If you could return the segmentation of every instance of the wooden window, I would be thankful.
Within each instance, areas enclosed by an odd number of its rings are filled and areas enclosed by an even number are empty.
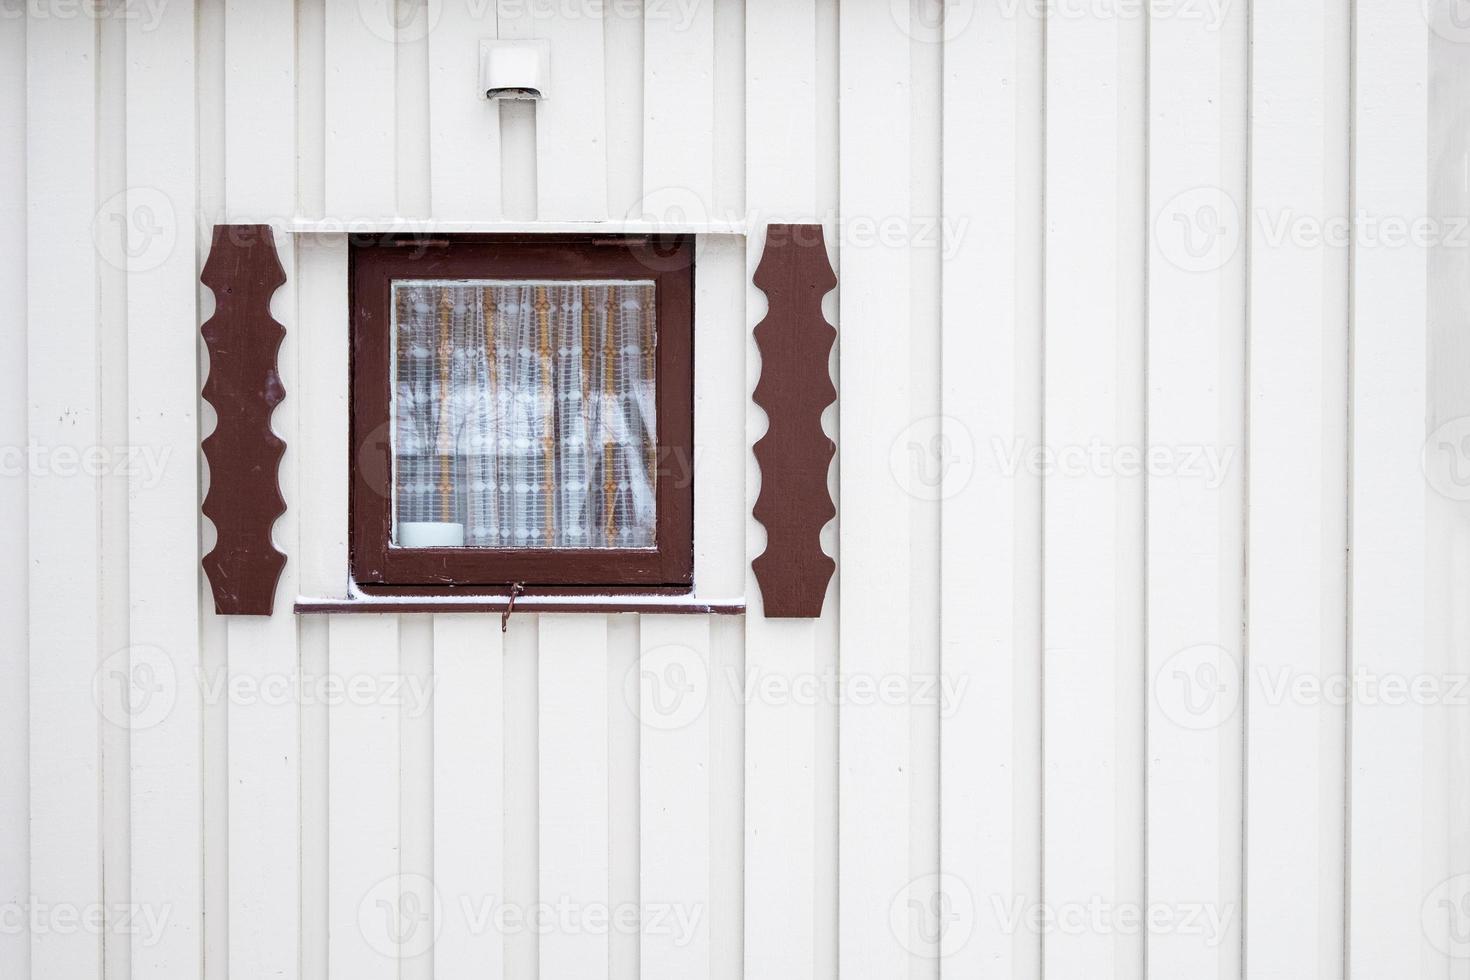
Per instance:
[[[351,254],[353,469],[351,511],[353,576],[366,592],[500,591],[517,583],[560,591],[689,591],[693,564],[693,245],[689,239],[654,240],[607,236],[463,236],[443,240],[392,239],[353,246]]]

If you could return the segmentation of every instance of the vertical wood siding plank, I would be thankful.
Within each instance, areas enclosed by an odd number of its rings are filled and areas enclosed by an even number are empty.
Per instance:
[[[97,479],[35,467],[28,472],[30,780],[30,894],[38,903],[84,905],[101,902],[99,712],[94,703],[93,684],[123,710],[118,721],[127,724],[128,653],[102,662],[99,648],[98,513],[100,494]],[[98,444],[97,279],[98,257],[90,234],[96,203],[87,191],[96,185],[95,20],[81,17],[26,20],[27,338],[28,442],[54,450],[62,445],[82,449]],[[32,975],[83,979],[101,976],[101,944],[95,935],[49,931],[30,935]]]
[[[325,0],[296,0],[296,156],[298,208],[303,216],[320,218],[325,216],[326,196],[325,188],[326,130],[325,116],[326,88]]]
[[[296,12],[293,0],[227,0],[225,7],[225,158],[227,213],[233,223],[269,223],[278,229],[296,213]]]
[[[419,947],[434,927],[432,914],[413,884],[400,874],[399,706],[384,695],[400,674],[398,620],[392,616],[342,615],[329,620],[329,676],[344,694],[329,705],[329,894],[329,980],[398,980],[399,956]]]
[[[814,975],[816,961],[818,813],[816,791],[817,707],[792,698],[781,700],[746,697],[744,707],[744,968],[748,980],[783,980]],[[749,231],[746,254],[746,443],[752,446],[767,430],[767,419],[748,397],[760,374],[760,361],[750,332],[766,311],[766,299],[749,281],[764,249],[764,222],[781,219],[810,220],[816,217],[817,110],[815,80],[817,52],[816,11],[814,0],[749,0],[745,9],[745,107],[746,203],[757,223]],[[759,492],[759,471],[747,449],[745,564],[746,621],[744,683],[792,685],[815,676],[818,634],[815,622],[766,620],[748,560],[765,550],[765,531],[747,512]]]
[[[131,902],[143,908],[169,909],[169,925],[156,942],[132,942],[132,976],[140,979],[197,975],[202,959],[203,900],[201,710],[199,685],[198,540],[196,467],[198,428],[196,269],[194,246],[196,183],[196,127],[193,96],[195,19],[191,5],[166,8],[156,25],[134,18],[127,23],[127,87],[128,399],[128,441],[171,460],[157,476],[135,470],[129,482],[129,592],[131,676],[136,679],[171,667],[177,697],[164,718],[137,717],[131,732]]]
[[[714,214],[740,217],[744,214],[746,149],[745,128],[746,114],[745,91],[745,0],[713,0],[713,30],[715,35],[713,76],[714,110]]]
[[[1346,671],[1346,461],[1347,249],[1272,240],[1267,231],[1284,216],[1318,222],[1347,214],[1348,8],[1347,0],[1316,0],[1293,6],[1257,4],[1252,15],[1251,161],[1248,229],[1250,257],[1248,581],[1245,710],[1247,724],[1245,976],[1254,978],[1343,976],[1343,818],[1345,767],[1342,706],[1265,696],[1281,682],[1339,677]]]
[[[1428,427],[1431,434],[1425,446],[1425,468],[1432,490],[1428,502],[1427,635],[1437,670],[1452,678],[1470,677],[1470,610],[1461,599],[1470,589],[1470,512],[1456,466],[1463,466],[1466,445],[1455,437],[1464,434],[1470,405],[1470,335],[1464,328],[1470,308],[1470,293],[1464,287],[1470,254],[1463,236],[1446,236],[1432,245],[1429,256]],[[1470,67],[1470,47],[1461,33],[1451,29],[1454,5],[1442,2],[1432,7],[1429,61],[1429,216],[1448,223],[1470,213],[1470,184],[1464,180],[1462,168],[1438,162],[1466,160],[1468,132],[1459,124]],[[1445,776],[1449,789],[1449,868],[1452,873],[1470,872],[1470,753],[1453,752]],[[1470,715],[1462,700],[1448,707],[1446,739],[1451,746],[1470,744]],[[1457,957],[1450,965],[1451,980],[1470,979],[1470,957]]]
[[[443,903],[444,919],[434,951],[434,974],[446,980],[469,976],[498,980],[504,975],[503,939],[499,930],[478,927],[468,913],[482,901],[504,897],[503,862],[504,789],[502,636],[494,616],[442,615],[434,617],[434,685],[433,708],[434,740],[434,881]]]
[[[704,0],[691,4],[656,4],[646,7],[644,18],[643,216],[652,220],[705,219],[713,214],[715,112],[714,95],[714,0]]]
[[[297,532],[300,513],[298,431],[300,392],[296,246],[295,238],[277,230],[274,239],[287,280],[272,298],[272,315],[287,328],[278,359],[287,399],[273,413],[272,428],[289,446],[278,473],[288,508],[273,528],[278,547],[288,558],[275,594],[275,613],[268,618],[232,617],[227,620],[228,683],[243,682],[259,695],[228,705],[228,964],[232,975],[265,975],[289,980],[299,975],[301,932],[301,714],[299,697],[272,697],[300,678],[297,624],[291,608],[298,591],[301,553]],[[225,202],[230,221],[264,221],[279,229],[296,212],[295,4],[278,0],[257,3],[234,0],[225,5],[224,135]]]
[[[954,908],[987,908],[992,896],[1039,902],[1040,747],[1034,737],[1039,718],[1035,665],[1039,658],[1040,480],[1022,468],[1007,472],[995,448],[1034,444],[1040,433],[1040,184],[1027,176],[1041,167],[1040,62],[1041,22],[1034,16],[1007,17],[997,6],[968,0],[945,8],[943,214],[947,232],[943,285],[942,434],[949,451],[976,466],[945,474],[956,482],[934,486],[942,501],[941,582],[941,668],[945,699],[941,716],[941,892]],[[1006,930],[996,917],[981,913],[970,927],[946,929],[937,948],[943,977],[1039,975],[1039,936]],[[987,329],[975,330],[977,310],[986,311]]]
[[[535,7],[532,18],[533,36],[551,41],[551,80],[548,98],[536,104],[537,185],[539,219],[598,220],[607,218],[607,137],[605,129],[603,7],[599,0],[566,0],[560,4]]]
[[[540,864],[540,902],[563,904],[580,914],[608,904],[609,846],[609,795],[607,671],[607,622],[605,616],[541,615],[539,624]],[[571,919],[554,923],[540,938],[540,975],[605,980],[609,974],[608,934],[575,927]]]
[[[614,219],[639,215],[642,210],[640,203],[644,190],[645,91],[644,2],[626,4],[608,4],[604,6],[603,37],[604,61],[603,65],[604,125],[610,136],[606,148],[607,176],[607,215]],[[666,15],[655,6],[649,5],[648,16],[656,21]]]
[[[228,764],[229,775],[229,956],[232,972],[287,977],[298,975],[300,933],[300,712],[293,686],[301,676],[296,660],[296,624],[291,608],[296,592],[285,580],[270,619],[233,618],[228,622],[229,682],[253,693],[245,700],[232,702],[229,711]],[[225,678],[211,678],[211,683],[222,683]],[[289,697],[276,699],[285,690]]]
[[[635,615],[606,616],[608,645],[605,663],[607,708],[608,824],[609,857],[608,902],[612,910],[629,910],[639,907],[642,858],[640,830],[641,806],[639,702],[636,693],[625,690],[626,681],[637,676],[640,651],[639,618]],[[640,955],[642,936],[629,917],[608,930],[608,980],[640,980]]]
[[[527,908],[539,900],[539,758],[538,627],[537,616],[512,616],[502,640],[503,660],[503,716],[504,798],[503,891],[507,905]],[[538,976],[539,938],[532,930],[512,931],[504,937],[504,975],[513,978]]]
[[[744,841],[744,697],[741,683],[744,663],[743,618],[719,616],[710,618],[711,659],[710,737],[711,741],[710,810],[711,870],[710,888],[713,904],[709,911],[711,980],[741,980],[744,976]]]
[[[323,978],[328,976],[330,917],[329,903],[330,881],[330,721],[328,705],[319,697],[302,704],[300,760],[301,786],[300,941],[302,977]],[[302,617],[298,632],[303,683],[319,683],[329,674],[330,623],[327,616]]]
[[[431,56],[430,39],[439,27],[444,8],[435,4],[396,4],[394,9],[395,29],[394,60],[394,103],[395,214],[406,219],[422,221],[432,216],[432,139]]]
[[[815,956],[817,806],[815,785],[817,711],[797,698],[763,698],[758,694],[745,698],[744,943],[746,977],[775,979],[813,975]],[[785,689],[815,677],[816,623],[810,620],[764,620],[751,581],[746,587],[750,610],[746,620],[745,669],[739,680],[744,688],[759,690],[760,684]]]
[[[450,916],[462,918],[466,898],[460,894],[446,896],[435,879],[435,787],[433,690],[435,647],[434,617],[420,615],[403,618],[399,624],[399,671],[395,701],[399,718],[399,873],[404,897],[398,921],[406,927],[414,918],[427,927],[421,935],[412,934],[401,944],[398,980],[433,980],[437,967],[434,953]]]
[[[1426,251],[1411,233],[1399,239],[1389,222],[1412,228],[1427,208],[1427,26],[1420,10],[1384,0],[1358,0],[1355,8],[1354,211],[1383,223],[1377,230],[1362,224],[1353,262],[1351,577],[1351,664],[1354,678],[1397,679],[1411,688],[1439,675],[1442,665],[1428,655],[1425,632],[1426,486],[1418,466],[1425,437],[1427,344]],[[1446,949],[1464,920],[1449,920],[1445,903],[1463,909],[1464,879],[1448,881],[1445,779],[1448,771],[1441,708],[1386,696],[1381,699],[1358,698],[1351,707],[1349,961],[1351,976],[1366,978],[1394,972],[1434,978],[1447,974]]]
[[[325,0],[325,217],[349,223],[365,219],[392,217],[396,212],[396,74],[395,70],[396,0]]]
[[[906,449],[906,469],[896,481],[909,498],[908,518],[909,560],[907,568],[908,649],[905,667],[910,678],[908,763],[904,768],[909,788],[908,865],[913,881],[906,898],[929,904],[924,914],[909,906],[910,923],[919,930],[908,935],[910,954],[916,954],[915,973],[936,974],[932,937],[934,901],[944,901],[931,883],[940,866],[940,704],[916,687],[941,675],[942,561],[942,502],[930,500],[930,485],[923,481],[944,470],[945,454],[914,435],[929,424],[918,421],[943,417],[943,236],[927,233],[943,215],[943,43],[934,30],[945,22],[946,4],[941,0],[920,0],[911,4],[906,33],[909,39],[909,205],[906,248],[909,261],[909,319],[906,327],[909,386],[907,408],[909,424],[893,444]]]
[[[640,723],[640,899],[644,914],[640,948],[640,974],[643,980],[697,980],[710,977],[711,846],[710,823],[710,732],[712,675],[709,620],[704,616],[640,616],[640,658],[627,683],[636,693]]]
[[[1080,908],[1095,900],[1114,906],[1142,903],[1143,760],[1142,479],[1121,477],[1111,468],[1087,465],[1070,472],[1057,471],[1045,480],[1044,896],[1050,911]],[[1074,456],[1096,445],[1112,451],[1141,443],[1143,419],[1142,276],[1144,236],[1141,20],[1116,15],[1111,8],[1094,8],[1083,16],[1049,14],[1047,24],[1047,234],[1046,245],[1045,442],[1052,452]],[[1135,934],[1087,930],[1046,933],[1043,942],[1047,976],[1132,977],[1142,973],[1142,938]]]
[[[115,257],[129,242],[126,221],[111,220],[98,223],[99,238],[112,250],[98,268],[99,441],[102,446],[127,445],[129,440],[127,341],[128,337],[128,264]],[[99,18],[97,53],[97,200],[122,204],[113,214],[127,211],[127,24],[120,17]],[[102,586],[100,611],[102,650],[115,651],[130,647],[129,533],[130,479],[127,473],[110,472],[102,474],[99,551]],[[130,774],[128,760],[132,732],[129,727],[103,723],[101,734],[102,808],[102,874],[104,902],[125,902],[131,899]],[[131,938],[112,934],[102,936],[104,976],[130,972]]]
[[[0,531],[0,645],[0,675],[8,680],[0,690],[0,829],[0,903],[19,905],[29,897],[28,633],[27,478],[9,467],[0,484],[0,511],[11,516]],[[11,17],[0,24],[0,130],[10,135],[0,146],[0,252],[13,258],[0,269],[0,347],[5,353],[0,365],[0,444],[10,453],[27,444],[26,270],[26,19]],[[23,931],[9,931],[0,938],[0,975],[29,977],[29,936]]]
[[[486,100],[471,81],[479,78],[479,41],[497,37],[496,7],[490,0],[450,0],[444,4],[428,35],[430,64],[429,95],[431,200],[434,218],[441,220],[495,220],[501,216],[500,147],[500,104]]]
[[[840,400],[842,519],[840,534],[840,677],[845,689],[907,679],[911,668],[909,596],[911,491],[890,473],[890,450],[912,423],[908,331],[911,312],[909,243],[848,235],[840,244],[842,283],[839,320],[841,390],[860,395]],[[839,704],[839,808],[838,975],[906,976],[927,924],[910,903],[929,907],[921,882],[911,882],[910,851],[911,734],[909,704],[903,698],[843,698]],[[839,11],[841,212],[844,221],[907,222],[910,211],[910,37],[906,11],[894,9],[884,17],[867,8],[843,6]]]
[[[1239,696],[1244,568],[1242,563],[1244,383],[1244,259],[1233,219],[1234,248],[1198,260],[1176,214],[1193,222],[1202,193],[1228,200],[1237,212],[1244,195],[1246,10],[1237,4],[1219,19],[1154,17],[1149,41],[1149,195],[1152,220],[1148,261],[1148,459],[1162,462],[1148,466],[1147,655],[1152,696],[1148,708],[1148,899],[1150,906],[1174,910],[1202,907],[1201,929],[1158,927],[1147,935],[1149,976],[1239,976],[1242,732]],[[1201,675],[1218,676],[1227,693],[1180,689]]]

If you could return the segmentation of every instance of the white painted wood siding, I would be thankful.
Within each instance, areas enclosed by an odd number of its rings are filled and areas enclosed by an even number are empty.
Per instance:
[[[0,4],[0,977],[33,980],[770,980],[1150,977],[1470,980],[1470,349],[1469,33],[1450,0],[1011,3],[987,0],[213,0],[89,5]],[[696,574],[702,596],[747,598],[749,617],[545,615],[381,615],[293,616],[296,595],[342,596],[347,588],[347,249],[344,237],[300,226],[390,220],[680,222],[702,227],[697,280]],[[841,285],[824,303],[838,330],[832,483],[840,513],[823,537],[840,566],[819,621],[766,621],[748,562],[766,543],[749,510],[761,480],[748,448],[767,425],[748,397],[761,369],[750,332],[767,303],[748,281],[771,220],[820,221]],[[197,506],[210,481],[196,447],[213,426],[197,329],[214,305],[197,280],[217,221],[271,222],[289,281],[274,299],[287,397],[272,422],[287,443],[277,544],[290,556],[272,618],[216,617],[197,563],[215,537]],[[476,97],[478,40],[549,39],[552,89],[536,108]]]

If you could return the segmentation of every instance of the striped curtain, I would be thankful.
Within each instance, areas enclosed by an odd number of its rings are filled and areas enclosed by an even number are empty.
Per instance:
[[[462,524],[465,546],[480,548],[649,548],[655,544],[655,315],[653,282],[532,282],[448,281],[394,283],[393,431],[397,521]]]

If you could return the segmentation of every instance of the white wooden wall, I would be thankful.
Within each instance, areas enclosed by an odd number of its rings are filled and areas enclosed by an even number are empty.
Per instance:
[[[1054,0],[211,0],[89,5],[35,0],[0,14],[0,939],[0,977],[40,980],[634,980],[858,978],[1470,978],[1470,323],[1469,32],[1447,0]],[[503,636],[496,615],[292,615],[296,595],[341,596],[346,586],[347,248],[331,223],[642,221],[702,224],[697,283],[697,578],[701,596],[748,599],[749,617],[516,615]],[[839,331],[835,521],[825,538],[840,567],[820,621],[766,621],[748,565],[765,534],[747,515],[760,479],[747,449],[767,424],[747,398],[760,366],[749,334],[766,301],[748,282],[768,220],[822,220],[842,285],[826,302]],[[290,560],[270,619],[215,617],[197,562],[212,541],[196,444],[215,422],[196,395],[207,367],[196,333],[214,300],[197,282],[214,221],[271,221],[290,280],[276,297],[287,400],[276,412],[289,510],[274,532]],[[478,38],[549,38],[554,76],[545,102],[491,107],[475,96]]]

